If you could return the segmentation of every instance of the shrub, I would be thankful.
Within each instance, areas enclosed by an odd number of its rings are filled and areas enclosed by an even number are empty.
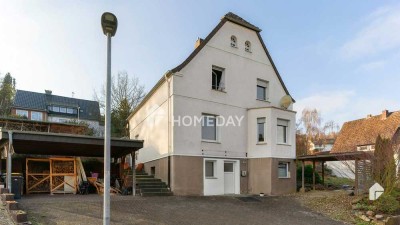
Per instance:
[[[376,207],[376,209],[382,212],[386,213],[391,214],[395,212],[400,209],[400,204],[398,200],[397,200],[395,196],[391,195],[385,193],[381,196],[374,202],[374,204]]]
[[[312,165],[305,165],[305,169],[304,173],[305,179],[305,183],[312,183]],[[303,167],[299,166],[297,168],[297,181],[300,181],[301,183],[302,177],[302,168]],[[321,179],[318,173],[316,171],[315,173],[315,177],[316,183],[322,183]]]

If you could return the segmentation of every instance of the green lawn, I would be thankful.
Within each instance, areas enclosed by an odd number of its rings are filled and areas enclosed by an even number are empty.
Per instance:
[[[325,184],[327,185],[329,184],[335,186],[349,185],[352,186],[354,185],[354,180],[349,178],[335,177],[326,177],[325,180]]]

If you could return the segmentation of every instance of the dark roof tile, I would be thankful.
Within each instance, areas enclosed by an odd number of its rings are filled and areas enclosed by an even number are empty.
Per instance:
[[[16,108],[32,109],[34,110],[47,111],[47,106],[52,105],[70,107],[77,107],[79,106],[82,111],[79,116],[81,119],[94,120],[100,120],[100,114],[99,103],[96,101],[86,100],[61,96],[49,94],[20,90],[17,90],[13,106]]]

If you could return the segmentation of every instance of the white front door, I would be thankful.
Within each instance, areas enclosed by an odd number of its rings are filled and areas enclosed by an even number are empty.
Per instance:
[[[235,171],[234,162],[224,162],[224,194],[234,194],[235,192]]]

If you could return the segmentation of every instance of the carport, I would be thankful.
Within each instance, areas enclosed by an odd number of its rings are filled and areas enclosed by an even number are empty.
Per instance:
[[[101,137],[97,137],[77,135],[52,133],[16,131],[6,131],[0,129],[0,158],[6,157],[6,178],[7,188],[11,189],[12,161],[12,156],[15,154],[33,155],[50,156],[64,156],[87,157],[104,157],[104,139]],[[134,152],[143,147],[143,141],[139,140],[121,139],[111,138],[111,157],[115,159],[131,154],[133,160],[134,158]],[[135,170],[134,159],[132,163],[133,178],[135,178]],[[133,179],[133,195],[135,192],[135,179]],[[0,168],[2,166],[0,161]]]
[[[325,173],[324,166],[325,162],[330,161],[340,161],[355,160],[355,194],[362,194],[363,191],[365,191],[365,187],[367,186],[368,178],[370,175],[368,170],[367,163],[371,156],[368,152],[360,151],[354,151],[356,152],[332,153],[328,152],[324,152],[319,154],[298,156],[297,159],[302,162],[302,188],[300,189],[303,193],[305,190],[305,162],[307,161],[312,162],[312,170],[313,180],[312,187],[315,191],[316,180],[315,173],[316,168],[315,163],[320,161],[322,172],[321,170],[322,176],[322,184],[324,184],[324,179]]]

